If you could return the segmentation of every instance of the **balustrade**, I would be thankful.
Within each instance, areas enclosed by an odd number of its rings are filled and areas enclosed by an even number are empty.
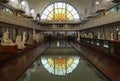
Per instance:
[[[40,27],[40,30],[79,30],[79,26],[73,27],[68,27],[70,26],[64,27],[56,27],[52,26],[50,27],[46,27],[42,26],[44,27]]]
[[[3,22],[9,23],[12,24],[21,26],[31,28],[39,29],[39,26],[34,23],[31,21],[24,18],[23,18],[13,15],[6,13],[5,13],[1,11],[0,12],[0,21]]]
[[[102,25],[114,22],[120,21],[120,11],[119,9],[116,13],[112,13],[105,15],[104,15],[100,17],[94,18],[81,26],[80,29],[84,29],[94,27],[101,25]]]

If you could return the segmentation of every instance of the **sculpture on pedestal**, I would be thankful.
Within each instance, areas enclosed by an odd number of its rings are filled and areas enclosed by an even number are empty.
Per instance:
[[[114,41],[114,36],[112,32],[110,35],[112,41],[113,39]]]
[[[9,38],[9,32],[7,31],[5,32],[4,33],[1,41],[1,45],[7,45],[5,46],[10,45],[15,45],[15,43],[10,39]]]
[[[27,46],[25,46],[26,36],[26,32],[23,32],[23,40],[22,40],[20,35],[17,35],[15,43],[18,45],[18,49],[23,49]]]

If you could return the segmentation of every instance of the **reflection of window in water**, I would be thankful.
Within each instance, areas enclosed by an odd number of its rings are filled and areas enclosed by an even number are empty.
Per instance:
[[[49,73],[56,75],[66,75],[72,72],[73,72],[73,71],[77,66],[79,62],[79,59],[81,58],[77,57],[73,56],[75,57],[71,56],[73,57],[65,57],[59,56],[57,57],[41,57],[41,60],[42,64]]]
[[[65,41],[63,40],[59,40],[61,41],[57,41],[57,47],[65,47]]]

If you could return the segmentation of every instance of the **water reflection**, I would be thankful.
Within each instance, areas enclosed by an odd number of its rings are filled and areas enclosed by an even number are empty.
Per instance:
[[[59,41],[57,41],[57,47],[61,46],[60,45]]]
[[[71,47],[69,43],[64,41],[59,41],[59,48],[58,46],[57,48],[57,43],[58,41],[54,41],[46,51],[38,58],[20,78],[18,81],[49,81],[80,81],[110,81],[105,77],[90,64],[89,62],[79,55],[77,51]]]
[[[79,62],[79,57],[75,56],[67,56],[69,57],[61,56],[52,57],[54,56],[47,57],[43,56],[42,55],[41,60],[42,64],[46,69],[49,73],[51,73],[55,75],[65,75],[72,72],[77,66]]]
[[[51,44],[50,47],[58,47],[62,48],[66,47],[70,47],[72,46],[68,43],[65,42],[67,41],[61,40],[55,40],[57,41],[53,41],[55,42]]]

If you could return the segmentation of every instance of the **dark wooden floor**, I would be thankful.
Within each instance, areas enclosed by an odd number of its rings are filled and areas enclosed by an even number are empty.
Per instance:
[[[113,58],[101,52],[91,48],[85,46],[79,43],[74,43],[76,42],[72,43],[74,42],[70,43],[80,52],[80,54],[90,61],[94,66],[95,64],[96,69],[97,67],[98,69],[99,70],[105,75],[112,81],[120,81],[120,60]]]
[[[42,44],[35,46],[37,47],[32,47],[32,49],[29,48],[29,49],[22,51],[24,52],[18,53],[17,54],[19,55],[4,55],[4,57],[2,53],[0,56],[0,81],[15,81],[19,78],[18,77],[22,76],[20,75],[26,71],[26,70],[34,61],[48,46],[48,43],[42,43]]]

